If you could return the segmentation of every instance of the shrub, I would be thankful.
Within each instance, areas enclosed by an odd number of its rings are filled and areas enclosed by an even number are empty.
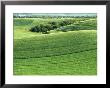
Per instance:
[[[58,24],[61,26],[65,26],[68,25],[73,24],[73,20],[69,19],[67,19],[62,21]]]
[[[59,27],[59,26],[58,22],[53,21],[48,23],[51,25],[52,29],[53,30]]]
[[[65,26],[65,24],[62,20],[59,24],[61,26]]]
[[[56,22],[52,21],[53,22],[49,22],[49,24],[56,25]]]
[[[42,28],[42,33],[44,34],[48,34],[48,29],[46,28]]]
[[[43,34],[48,34],[50,32],[47,32],[51,30],[49,28],[51,27],[48,25],[40,25],[41,31]]]
[[[53,30],[53,26],[52,28],[51,24],[47,24],[43,26],[49,30],[47,31]]]
[[[51,25],[47,24],[37,24],[37,25],[31,28],[30,31],[33,32],[42,32],[44,34],[48,34],[49,32],[48,31],[52,30],[52,29]]]
[[[29,30],[32,32],[41,32],[41,27],[42,26],[38,25],[33,27]]]

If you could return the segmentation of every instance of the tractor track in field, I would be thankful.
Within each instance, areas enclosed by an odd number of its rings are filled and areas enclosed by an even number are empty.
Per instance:
[[[22,57],[18,58],[14,58],[17,59],[27,59],[32,58],[36,58],[49,57],[58,56],[62,56],[75,53],[80,53],[88,51],[96,50],[98,48],[94,48],[90,49],[87,49],[79,51],[77,51],[69,53],[57,55],[52,55],[42,56],[36,57],[32,57],[26,58],[28,57],[24,58],[23,57],[21,58]]]
[[[38,50],[36,51],[40,50],[39,51],[52,49],[60,48],[64,48],[69,46],[70,47],[74,46],[75,45],[71,44],[67,46],[59,46],[61,47],[57,46],[58,47],[55,46],[47,48],[44,48],[49,46],[44,46],[42,49],[42,47],[38,49],[39,48],[35,49],[35,48],[32,49],[32,45],[30,49],[29,47],[27,48],[22,50],[24,51],[28,51],[29,50],[30,51],[31,50],[35,51],[33,50]],[[92,42],[87,42],[87,44],[81,43],[77,43],[76,47],[82,45],[87,45],[91,43]],[[23,52],[21,51],[22,49],[22,48],[20,49],[16,49],[15,51],[20,52],[18,51]],[[91,45],[96,45],[96,43],[92,43]]]

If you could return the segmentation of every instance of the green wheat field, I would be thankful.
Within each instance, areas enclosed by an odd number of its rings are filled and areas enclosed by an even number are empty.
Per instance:
[[[23,15],[18,13],[17,13],[13,15],[14,29],[14,44],[13,67],[13,74],[16,75],[97,75],[97,19],[96,14],[93,16],[88,14],[84,16],[79,15],[75,16],[74,15],[74,14],[68,16],[68,14],[64,15],[60,14],[60,13],[56,15],[46,14],[42,15],[34,14],[29,15],[28,13]]]

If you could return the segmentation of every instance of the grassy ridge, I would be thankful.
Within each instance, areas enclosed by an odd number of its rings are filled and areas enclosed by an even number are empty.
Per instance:
[[[96,42],[95,37],[96,39],[95,31],[89,31],[91,32],[87,31],[83,32],[84,31],[75,31],[77,32],[72,32],[64,33],[57,35],[59,34],[52,36],[54,35],[43,35],[39,37],[35,37],[28,39],[15,40],[15,45],[14,43],[15,49],[14,47],[15,53],[14,57],[17,58],[27,58],[34,57],[51,56],[57,55],[68,54],[78,52],[91,49],[95,49],[96,47]],[[92,33],[90,34],[88,36],[88,33]],[[22,47],[19,46],[23,45],[22,46]],[[84,39],[86,40],[83,40]]]

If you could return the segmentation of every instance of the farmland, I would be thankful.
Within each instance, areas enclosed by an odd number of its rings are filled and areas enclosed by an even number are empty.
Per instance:
[[[40,18],[14,18],[14,56],[13,61],[14,61],[13,65],[14,75],[96,75],[97,73],[97,29],[97,22],[96,18],[60,18],[62,19],[54,18],[50,18],[46,19]],[[62,25],[62,21],[66,23]],[[43,30],[38,30],[38,27],[40,27],[39,29],[43,28],[41,29]],[[48,28],[46,29],[44,31],[44,28]],[[67,23],[65,22],[68,21]]]

